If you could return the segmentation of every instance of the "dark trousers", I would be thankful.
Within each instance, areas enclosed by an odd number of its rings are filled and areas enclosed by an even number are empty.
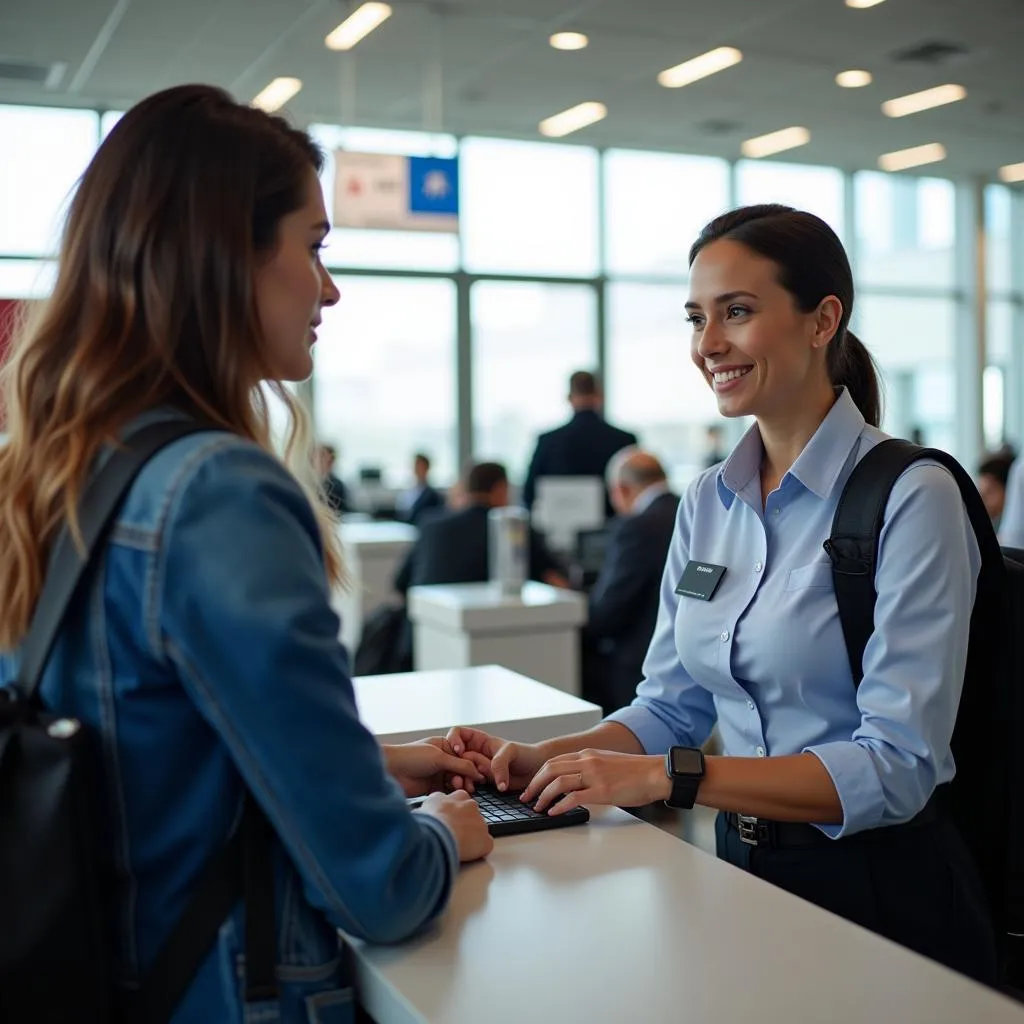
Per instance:
[[[944,819],[912,828],[877,829],[838,840],[785,849],[747,846],[720,813],[716,825],[718,857],[821,907],[984,983],[996,983],[995,939],[983,891],[970,855],[954,826]]]

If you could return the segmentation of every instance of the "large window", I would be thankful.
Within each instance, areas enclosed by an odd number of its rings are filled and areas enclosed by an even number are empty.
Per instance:
[[[688,271],[688,252],[704,225],[729,207],[728,165],[724,161],[713,158],[639,152],[626,150],[610,150],[605,157],[605,192],[606,270],[614,275],[684,276]]]
[[[96,148],[99,128],[98,116],[92,111],[53,109],[34,107],[0,106],[0,133],[4,154],[0,162],[0,253],[34,256],[50,255],[56,252],[67,201]]]
[[[689,356],[692,330],[685,317],[686,286],[624,283],[611,284],[609,296],[608,375],[607,409],[610,421],[637,433],[642,445],[651,450],[663,461],[674,485],[682,488],[704,465],[705,427],[720,421],[714,396]]]
[[[955,189],[951,181],[909,177],[862,171],[855,176],[856,252],[858,278],[862,284],[889,287],[911,286],[937,289],[953,287],[955,277],[954,243],[955,237]]]
[[[444,484],[456,477],[455,288],[450,281],[341,276],[336,280],[342,295],[337,306],[325,309],[315,352],[314,407],[320,440],[338,445],[340,473],[351,478],[360,468],[382,468],[386,485],[403,486],[409,482],[413,452],[423,450],[433,458],[435,479]]]
[[[737,167],[738,204],[743,205],[770,203],[779,203],[812,213],[826,221],[841,238],[844,234],[844,186],[841,172],[833,168],[758,161],[740,161]]]
[[[538,432],[557,426],[568,417],[567,393],[569,377],[574,370],[592,369],[596,362],[596,296],[592,286],[539,283],[481,282],[472,287],[473,358],[473,398],[476,457],[503,460],[513,480],[522,483]]]
[[[471,138],[462,145],[461,168],[462,227],[465,264],[471,272],[590,276],[598,271],[598,155],[592,148],[491,139]]]
[[[951,451],[955,444],[955,422],[954,349],[956,333],[956,304],[952,298],[909,298],[868,294],[860,297],[855,311],[853,327],[872,353],[881,369],[885,391],[885,420],[882,428],[898,437],[920,436],[924,443]]]

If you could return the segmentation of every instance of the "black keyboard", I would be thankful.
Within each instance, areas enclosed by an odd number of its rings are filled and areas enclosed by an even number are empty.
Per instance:
[[[530,805],[520,802],[519,793],[504,793],[489,787],[477,788],[473,795],[487,824],[490,834],[496,837],[530,832],[585,823],[590,819],[589,811],[581,806],[560,815],[550,817],[546,812],[538,813]]]
[[[503,793],[491,787],[478,788],[473,796],[479,807],[491,835],[495,837],[526,833],[587,823],[590,817],[589,811],[583,807],[577,807],[561,815],[552,816],[534,811],[532,807],[519,801],[519,793]],[[409,803],[415,806],[421,802],[421,798],[415,798]]]

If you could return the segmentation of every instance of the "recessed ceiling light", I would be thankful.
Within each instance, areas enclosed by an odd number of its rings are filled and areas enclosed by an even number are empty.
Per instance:
[[[809,130],[804,127],[795,126],[747,140],[741,144],[741,151],[744,156],[751,158],[760,158],[768,156],[807,144],[811,137]]]
[[[1002,181],[1008,183],[1015,183],[1024,181],[1024,163],[1015,163],[1017,164],[1006,165],[1000,168],[999,172],[999,176]]]
[[[966,89],[959,85],[947,84],[884,102],[881,107],[883,114],[893,118],[901,117],[962,100],[967,96]]]
[[[738,64],[743,58],[741,51],[733,47],[720,47],[663,71],[658,76],[658,83],[667,88],[680,88],[699,80]]]
[[[559,50],[568,51],[580,50],[586,48],[589,43],[588,37],[584,33],[566,31],[555,33],[550,37],[549,42],[552,47]]]
[[[884,154],[879,157],[878,164],[881,169],[890,172],[905,170],[910,168],[941,161],[946,159],[947,154],[944,146],[938,143],[933,143]]]
[[[845,0],[847,6],[856,9],[866,9],[877,5],[885,1],[883,0]]]
[[[278,110],[297,94],[302,89],[302,80],[291,77],[278,77],[271,81],[252,101],[251,105],[269,113]]]
[[[385,2],[368,2],[363,4],[333,30],[324,40],[328,49],[339,51],[346,51],[351,49],[391,16],[393,9]]]
[[[838,73],[835,80],[840,87],[853,89],[867,86],[871,84],[873,80],[872,74],[865,70],[852,69]]]
[[[539,127],[540,133],[548,137],[562,137],[604,119],[607,115],[607,108],[603,103],[591,101],[582,103],[550,117],[540,122]]]

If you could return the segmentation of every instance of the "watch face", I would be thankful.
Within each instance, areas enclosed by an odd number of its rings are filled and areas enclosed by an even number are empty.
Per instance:
[[[673,747],[671,760],[673,775],[701,775],[704,769],[703,762],[703,754],[699,749],[682,747]]]

